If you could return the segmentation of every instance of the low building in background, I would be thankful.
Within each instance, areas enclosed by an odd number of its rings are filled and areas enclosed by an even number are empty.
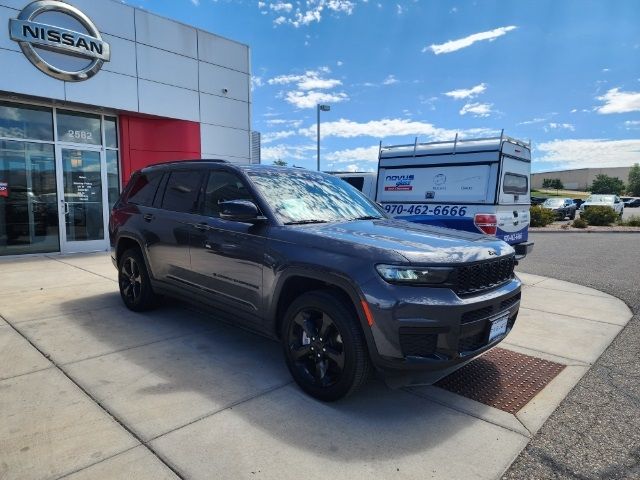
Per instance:
[[[602,174],[612,177],[617,177],[627,184],[629,172],[631,167],[589,168],[532,173],[531,178],[531,189],[542,189],[544,179],[558,179],[562,182],[564,189],[571,190],[584,191],[588,189],[597,175]]]

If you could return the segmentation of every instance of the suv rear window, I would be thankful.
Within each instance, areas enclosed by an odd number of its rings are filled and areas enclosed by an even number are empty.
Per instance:
[[[163,209],[179,212],[192,213],[197,209],[198,194],[203,174],[201,171],[175,171],[171,173],[166,186],[162,204]]]
[[[142,173],[138,174],[131,189],[128,194],[127,201],[133,204],[145,206],[152,206],[154,198],[162,177],[162,172],[151,172],[153,173],[146,174]]]
[[[520,195],[524,195],[528,193],[528,177],[524,175],[507,172],[504,176],[503,183],[503,193],[508,194]]]

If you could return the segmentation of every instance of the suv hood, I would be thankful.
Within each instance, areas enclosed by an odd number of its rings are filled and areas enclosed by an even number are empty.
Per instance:
[[[424,225],[401,220],[383,219],[381,220],[365,220],[324,224],[313,224],[295,228],[322,240],[320,244],[322,248],[331,248],[332,243],[342,244],[346,242],[357,244],[360,248],[369,247],[374,250],[391,250],[405,258],[410,263],[465,263],[491,259],[514,253],[513,247],[494,237],[456,230]]]

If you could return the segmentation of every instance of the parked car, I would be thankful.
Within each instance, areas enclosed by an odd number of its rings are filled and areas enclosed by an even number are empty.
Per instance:
[[[577,207],[571,198],[552,197],[547,199],[542,205],[543,208],[551,210],[555,213],[558,219],[562,220],[568,217],[573,220],[575,219]]]
[[[620,197],[623,202],[625,207],[629,208],[633,208],[640,207],[640,198],[636,197]]]
[[[548,197],[542,197],[532,196],[530,197],[531,205],[533,206],[537,205],[541,205],[547,198]]]
[[[350,394],[363,384],[375,369],[393,386],[434,382],[501,342],[512,329],[519,310],[521,285],[514,273],[515,251],[510,245],[492,236],[428,226],[389,218],[383,209],[338,177],[302,169],[256,165],[236,166],[221,161],[201,160],[150,166],[134,174],[113,209],[109,225],[113,261],[117,268],[121,299],[131,311],[150,309],[159,293],[210,305],[229,321],[280,340],[288,368],[298,385],[312,396],[329,402]]]
[[[584,199],[580,198],[574,198],[573,201],[576,205],[576,206],[578,210],[585,201]]]
[[[611,208],[622,218],[624,208],[624,204],[620,198],[616,195],[604,195],[598,194],[589,196],[585,201],[580,207],[580,212],[584,212],[588,208],[592,206],[607,206]]]

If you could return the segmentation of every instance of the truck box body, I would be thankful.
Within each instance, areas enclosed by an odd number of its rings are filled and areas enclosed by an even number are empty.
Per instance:
[[[502,135],[491,138],[390,146],[380,148],[377,177],[374,173],[362,181],[365,193],[370,182],[376,181],[375,196],[368,195],[384,207],[386,212],[399,219],[462,230],[492,234],[512,245],[526,244],[528,238],[530,195],[530,167],[531,157],[529,144]],[[357,174],[339,174],[353,185],[361,181],[354,178]]]

